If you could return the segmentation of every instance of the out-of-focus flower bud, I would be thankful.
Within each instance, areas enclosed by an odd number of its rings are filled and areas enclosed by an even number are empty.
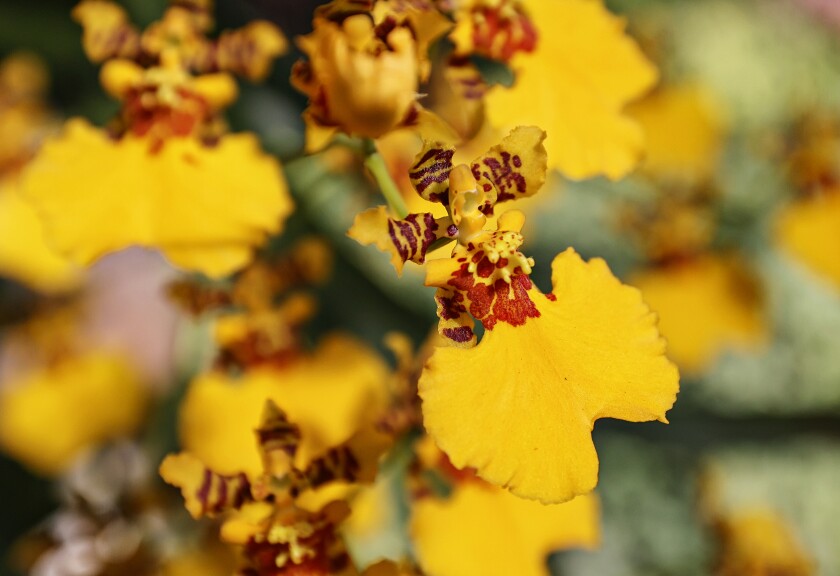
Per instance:
[[[307,123],[335,127],[349,134],[375,138],[383,135],[401,124],[411,113],[417,96],[418,82],[418,62],[414,38],[407,28],[397,27],[385,32],[375,27],[372,18],[366,14],[356,14],[339,23],[316,17],[313,33],[299,39],[299,46],[307,55],[309,60],[296,66],[293,75],[293,81],[296,87],[310,97],[310,104],[306,115]]]

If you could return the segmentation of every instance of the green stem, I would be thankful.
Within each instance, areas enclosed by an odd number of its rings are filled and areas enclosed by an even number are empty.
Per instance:
[[[408,209],[398,187],[391,177],[388,171],[384,160],[380,153],[377,151],[375,143],[371,140],[367,140],[364,147],[366,158],[364,163],[366,168],[370,171],[377,183],[393,214],[402,220],[408,216]]]

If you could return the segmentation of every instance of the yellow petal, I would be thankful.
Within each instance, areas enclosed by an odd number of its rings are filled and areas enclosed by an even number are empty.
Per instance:
[[[99,62],[115,56],[126,57],[136,56],[139,51],[139,34],[131,23],[125,10],[116,3],[106,0],[83,0],[72,10],[72,18],[83,26],[82,46],[88,58],[95,62]]]
[[[448,204],[449,176],[453,166],[452,160],[456,148],[439,141],[425,140],[420,152],[415,156],[413,164],[408,172],[409,181],[417,195],[428,202]]]
[[[460,137],[455,129],[437,114],[415,103],[412,109],[409,119],[404,125],[413,129],[425,140],[452,142],[458,141]]]
[[[837,248],[840,244],[840,189],[834,189],[814,197],[800,200],[786,207],[779,216],[776,228],[777,241],[784,249],[818,274],[840,288],[840,253]]]
[[[659,177],[700,180],[711,175],[723,143],[723,122],[719,108],[710,94],[699,85],[681,85],[658,90],[628,108],[629,114],[639,122],[645,134],[646,146],[644,169]]]
[[[104,90],[115,99],[122,100],[126,97],[130,90],[138,85],[143,78],[144,70],[140,65],[130,60],[118,59],[114,59],[106,62],[102,67],[100,71],[100,82]]]
[[[225,521],[220,530],[220,536],[222,541],[233,544],[244,545],[255,536],[263,534],[267,531],[277,507],[272,503],[260,501],[247,503],[238,511]]]
[[[521,54],[512,61],[517,77],[513,88],[495,87],[487,95],[487,112],[490,122],[501,129],[527,124],[540,126],[546,130],[549,168],[557,168],[567,176],[577,179],[603,174],[612,179],[619,179],[633,168],[643,153],[643,135],[637,124],[623,114],[623,107],[651,87],[657,79],[656,69],[644,57],[633,40],[624,34],[624,21],[611,15],[598,0],[530,0],[525,3],[531,18],[540,31],[536,50],[531,54]]]
[[[294,502],[297,507],[313,512],[319,511],[331,502],[338,500],[349,500],[365,485],[371,484],[376,477],[381,457],[393,446],[393,437],[376,429],[373,425],[367,425],[358,432],[345,443],[328,451],[325,456],[313,459],[302,473],[299,489],[303,490]]]
[[[195,93],[203,99],[212,110],[221,110],[230,106],[238,97],[238,87],[236,82],[232,76],[226,73],[215,73],[211,74],[205,74],[191,79],[190,86]]]
[[[180,453],[167,456],[162,463],[159,471],[162,478],[169,484],[180,488],[187,509],[194,518],[238,509],[244,504],[252,499],[250,482],[245,474],[241,472],[230,476],[221,475],[206,467],[199,459],[188,453]]]
[[[9,385],[0,395],[0,443],[4,451],[39,473],[56,474],[66,469],[83,450],[98,443],[132,434],[143,420],[148,392],[140,383],[135,372],[120,358],[100,353],[93,353],[85,356],[70,358]]]
[[[744,270],[744,263],[726,258],[709,255],[673,265],[654,269],[634,275],[630,281],[641,290],[647,302],[659,316],[661,332],[668,342],[669,354],[681,369],[695,374],[708,367],[717,357],[720,352],[728,348],[753,349],[760,347],[767,339],[767,328],[762,305],[755,283]]]
[[[57,254],[46,244],[41,223],[32,207],[19,196],[16,179],[7,179],[0,182],[0,228],[3,232],[3,239],[0,243],[0,275],[11,277],[44,292],[55,292],[70,289],[78,284],[80,278],[79,269]]]
[[[302,441],[297,455],[301,470],[313,458],[346,441],[361,427],[379,417],[387,402],[386,367],[373,351],[349,337],[335,335],[325,339],[311,356],[304,357],[281,370],[261,369],[247,372],[237,379],[213,372],[200,376],[192,382],[181,409],[180,433],[184,447],[213,469],[224,474],[242,470],[255,475],[263,470],[253,431],[258,427],[265,400],[271,398],[302,431]]]
[[[206,147],[193,138],[170,138],[158,151],[152,151],[150,141],[140,137],[128,136],[117,142],[84,121],[78,119],[67,122],[63,136],[49,141],[27,169],[21,184],[22,192],[36,207],[42,219],[47,237],[56,248],[75,262],[87,265],[105,254],[133,245],[159,248],[193,269],[215,276],[229,273],[247,263],[250,251],[261,244],[267,235],[279,232],[292,204],[277,162],[260,151],[256,138],[248,134],[226,135],[216,146]]]
[[[472,140],[479,132],[485,121],[484,97],[488,88],[478,68],[469,59],[450,59],[445,65],[434,68],[429,85],[430,105],[436,114],[457,132],[460,140]]]
[[[494,203],[499,203],[531,196],[540,190],[545,181],[548,161],[545,145],[546,132],[534,126],[518,126],[497,145],[492,148],[471,164],[471,169],[478,184],[487,192],[495,190],[496,199]]]
[[[321,124],[315,116],[306,110],[302,115],[305,125],[305,151],[310,154],[313,154],[320,151],[328,145],[340,130],[338,126],[329,126]]]
[[[361,212],[357,215],[353,225],[347,235],[363,245],[375,244],[378,249],[391,255],[391,261],[400,276],[405,263],[410,261],[420,264],[424,263],[430,247],[437,239],[454,237],[457,232],[450,219],[444,218],[437,221],[432,213],[410,214],[403,220],[391,218],[386,207],[381,206]]]
[[[597,483],[598,461],[590,435],[595,419],[609,417],[632,421],[665,420],[665,412],[673,405],[678,388],[678,371],[664,356],[665,345],[656,328],[656,320],[636,289],[620,284],[600,258],[585,263],[571,248],[555,258],[552,267],[553,292],[548,298],[532,290],[530,295],[540,314],[516,325],[498,321],[475,348],[438,348],[427,363],[419,383],[426,429],[458,468],[476,468],[479,476],[496,485],[509,488],[515,495],[547,502],[562,502],[592,490]]]
[[[216,58],[218,62],[219,69],[236,73],[254,82],[264,80],[269,73],[275,59],[286,52],[289,44],[280,29],[270,22],[263,20],[256,20],[239,29],[223,32],[219,38],[216,48]]]
[[[449,500],[423,499],[414,505],[411,521],[411,530],[421,566],[428,576],[549,576],[547,557],[552,551],[574,548],[594,548],[599,543],[599,510],[597,497],[585,494],[563,504],[546,505],[516,497],[503,490],[477,482],[468,482],[456,487]]]

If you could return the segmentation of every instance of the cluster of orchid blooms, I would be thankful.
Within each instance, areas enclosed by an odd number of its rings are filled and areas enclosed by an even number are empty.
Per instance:
[[[508,207],[541,191],[552,169],[576,179],[601,174],[615,180],[634,168],[642,153],[641,129],[622,109],[656,82],[656,71],[599,0],[334,0],[315,9],[312,32],[295,40],[304,56],[293,68],[291,82],[309,101],[305,114],[307,155],[343,145],[358,152],[387,204],[358,213],[348,236],[388,254],[396,272],[419,265],[434,296],[439,328],[418,351],[404,335],[392,334],[387,343],[397,361],[392,371],[373,349],[351,336],[334,333],[307,347],[302,328],[318,308],[306,288],[325,282],[330,275],[330,247],[319,239],[305,238],[280,256],[259,251],[269,238],[281,234],[294,206],[279,161],[262,150],[255,134],[230,133],[222,112],[237,99],[236,77],[259,82],[289,45],[279,28],[260,20],[210,39],[214,10],[209,0],[173,0],[159,21],[140,31],[112,0],[83,0],[74,10],[86,54],[101,67],[101,86],[121,104],[119,114],[105,128],[72,118],[34,154],[0,159],[5,187],[49,243],[31,256],[41,266],[18,275],[53,291],[80,286],[82,269],[110,253],[135,245],[159,250],[173,266],[195,274],[171,282],[168,295],[189,315],[213,319],[214,361],[187,386],[179,412],[182,452],[164,458],[159,475],[180,490],[190,516],[220,518],[220,539],[238,547],[237,575],[463,576],[470,574],[546,575],[546,555],[560,547],[595,547],[598,542],[598,459],[590,433],[598,418],[664,422],[677,397],[679,377],[642,292],[619,281],[600,258],[585,261],[570,247],[552,259],[550,289],[540,289],[531,278],[534,267],[547,265],[527,256],[524,213]],[[63,302],[43,314],[67,331],[32,327],[20,340],[47,342],[51,367],[95,386],[67,403],[107,404],[114,416],[106,422],[88,413],[62,447],[28,444],[29,409],[46,394],[45,375],[3,397],[3,448],[44,473],[64,471],[82,447],[136,431],[151,400],[120,361],[74,348],[79,311]],[[656,203],[651,212],[628,211],[622,224],[640,236],[654,265],[696,259],[709,275],[726,275],[725,265],[708,255],[708,225],[700,206],[710,193],[700,182]],[[396,455],[409,454],[404,483],[411,512],[412,556],[359,566],[348,547],[379,470]],[[419,150],[405,174],[389,174],[380,139],[400,130],[416,134]],[[510,87],[488,80],[487,61],[513,74]],[[560,35],[542,28],[565,19],[579,24]],[[656,293],[656,280],[648,273],[638,283]],[[694,369],[702,362],[689,351],[685,366]],[[181,553],[168,550],[163,565]],[[178,573],[174,559],[164,573]],[[796,222],[784,224],[796,238]],[[411,183],[402,192],[394,179]]]

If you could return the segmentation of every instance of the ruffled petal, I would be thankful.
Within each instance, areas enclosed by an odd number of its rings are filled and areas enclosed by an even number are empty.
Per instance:
[[[75,287],[80,279],[80,270],[71,263],[57,254],[46,244],[41,223],[32,207],[19,196],[16,181],[5,180],[0,185],[0,230],[3,230],[4,239],[0,244],[0,275],[11,277],[39,290],[47,292],[61,291]]]
[[[36,207],[42,219],[47,237],[57,249],[78,263],[89,264],[106,253],[135,245],[171,250],[176,259],[210,275],[218,276],[229,273],[245,264],[251,250],[261,244],[267,235],[279,232],[292,206],[280,168],[275,160],[261,152],[255,137],[248,134],[226,135],[215,146],[207,147],[194,138],[171,138],[159,149],[150,148],[151,142],[141,137],[127,136],[116,142],[81,119],[68,121],[63,136],[46,142],[41,153],[30,165],[23,178],[22,191]]]
[[[549,576],[547,557],[552,551],[574,548],[594,548],[599,543],[599,514],[597,497],[585,494],[563,504],[546,505],[518,498],[503,490],[476,482],[468,482],[456,487],[449,500],[423,499],[414,504],[411,521],[411,530],[421,566],[431,576]]]
[[[639,160],[643,151],[644,139],[639,126],[623,114],[623,107],[649,89],[657,79],[656,69],[645,58],[633,40],[624,34],[624,22],[610,14],[599,0],[565,0],[561,1],[529,0],[526,4],[531,20],[539,27],[539,40],[533,54],[520,54],[512,60],[517,79],[511,89],[496,87],[487,94],[487,115],[492,124],[501,128],[529,124],[541,126],[549,133],[546,143],[550,168],[556,168],[571,178],[580,179],[602,174],[616,180],[629,172]]]
[[[597,483],[598,461],[590,435],[595,419],[609,417],[635,421],[659,420],[666,423],[665,412],[673,405],[678,388],[678,371],[664,356],[665,345],[656,328],[656,320],[636,289],[620,284],[600,258],[585,263],[571,248],[556,257],[553,263],[553,292],[546,297],[531,289],[528,294],[538,313],[517,324],[498,321],[475,348],[438,347],[428,362],[419,382],[426,428],[457,468],[477,468],[478,475],[491,483],[508,488],[516,495],[548,503],[565,501],[592,490]]]

